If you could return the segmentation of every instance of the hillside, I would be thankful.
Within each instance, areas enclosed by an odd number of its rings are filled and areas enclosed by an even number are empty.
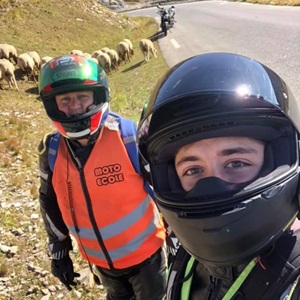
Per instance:
[[[16,69],[16,76],[20,91],[10,90],[6,82],[2,80],[4,90],[0,90],[0,183],[1,187],[0,192],[0,300],[46,299],[102,299],[104,293],[99,286],[89,289],[88,280],[83,275],[75,292],[68,292],[50,273],[50,262],[47,246],[47,241],[39,211],[38,195],[39,179],[37,159],[37,146],[40,139],[53,128],[45,113],[38,96],[37,85]],[[118,42],[127,37],[134,43],[135,54],[129,63],[122,63],[119,70],[108,77],[112,97],[111,104],[113,110],[126,116],[137,120],[144,102],[157,79],[168,67],[159,52],[157,59],[151,59],[149,63],[144,63],[142,54],[138,48],[140,38],[155,37],[158,26],[154,20],[149,18],[130,18],[125,14],[119,14],[110,10],[91,0],[0,0],[0,18],[1,28],[0,43],[14,44],[19,54],[30,51],[36,51],[42,56],[55,56],[68,53],[74,48],[90,53],[104,47],[115,48]],[[72,255],[76,270],[84,274],[87,265],[74,250]]]

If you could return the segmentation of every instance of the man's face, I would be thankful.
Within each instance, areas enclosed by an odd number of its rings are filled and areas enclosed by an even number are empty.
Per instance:
[[[175,167],[182,186],[185,191],[190,191],[194,186],[198,180],[208,177],[217,177],[229,183],[241,183],[250,181],[255,179],[262,167],[264,160],[264,143],[257,140],[245,137],[221,137],[217,138],[206,139],[181,147],[177,153],[175,159]]]
[[[87,110],[87,108],[93,104],[93,92],[91,91],[79,91],[75,92],[71,92],[55,96],[55,99],[58,109],[59,110],[65,113],[67,117],[71,117],[71,116],[85,113]]]

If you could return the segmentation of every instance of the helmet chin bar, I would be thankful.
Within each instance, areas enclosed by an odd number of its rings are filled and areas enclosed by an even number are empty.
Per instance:
[[[85,130],[78,132],[66,132],[66,136],[71,139],[80,139],[88,137],[90,134],[90,129],[85,129]]]
[[[56,127],[59,132],[65,137],[69,139],[77,139],[77,140],[81,139],[88,138],[93,135],[98,131],[106,117],[108,113],[108,103],[104,103],[100,110],[89,116],[82,115],[81,119],[79,118],[72,121],[66,122],[62,122],[51,120]]]

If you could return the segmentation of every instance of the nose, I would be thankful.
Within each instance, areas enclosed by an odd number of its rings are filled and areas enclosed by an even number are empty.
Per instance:
[[[69,103],[69,107],[72,108],[76,108],[81,106],[81,103],[79,99],[75,96],[71,98]]]
[[[224,180],[223,175],[223,174],[218,166],[213,163],[215,162],[212,162],[207,168],[205,171],[205,177],[216,177]]]

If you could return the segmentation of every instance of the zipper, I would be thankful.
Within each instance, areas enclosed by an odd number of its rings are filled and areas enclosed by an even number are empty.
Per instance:
[[[110,269],[114,269],[113,263],[111,258],[105,245],[102,237],[99,231],[97,223],[94,214],[91,200],[87,187],[84,175],[83,168],[83,167],[80,161],[76,156],[71,147],[68,140],[66,140],[66,144],[71,154],[71,158],[76,166],[79,172],[80,176],[81,186],[83,190],[85,200],[88,212],[89,217],[96,237],[99,244],[103,252],[108,264],[110,268]],[[77,224],[75,215],[75,211],[73,203],[71,188],[71,184],[72,183],[68,182],[69,202],[71,211],[72,219],[74,223],[75,229],[78,235],[80,242],[81,240],[79,233],[79,229]],[[84,251],[85,251],[83,246],[81,242],[81,246]]]
[[[80,174],[80,178],[82,187],[85,197],[86,204],[87,206],[88,212],[93,229],[96,236],[99,244],[104,254],[110,268],[110,269],[114,269],[113,263],[107,250],[101,235],[98,228],[95,218],[93,210],[89,193],[87,187],[84,175],[82,168],[79,169]]]
[[[214,299],[214,296],[219,288],[219,282],[220,280],[214,277],[210,276],[210,282],[207,289],[208,291],[207,298],[206,296],[205,300],[210,300]]]

